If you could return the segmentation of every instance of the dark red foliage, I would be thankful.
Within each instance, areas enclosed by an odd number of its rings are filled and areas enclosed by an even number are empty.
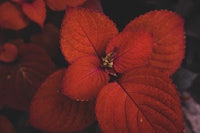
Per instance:
[[[30,120],[31,125],[44,131],[56,133],[69,133],[82,130],[92,124],[95,120],[95,112],[94,114],[95,101],[79,101],[73,100],[65,96],[61,93],[62,85],[63,78],[65,71],[64,69],[60,69],[48,77],[46,81],[42,84],[40,88],[34,97],[32,103],[31,102],[30,115]]]
[[[179,99],[175,87],[169,79],[159,71],[155,69],[136,69],[124,75],[120,81],[108,84],[104,87],[100,93],[97,98],[96,109],[96,114],[101,128],[103,132],[108,133],[117,133],[121,132],[126,133],[147,133],[156,133],[154,132],[163,133],[183,133],[184,131],[183,116]]]
[[[16,133],[15,129],[12,124],[5,116],[1,115],[0,116],[0,132],[3,133]]]
[[[28,110],[32,97],[41,84],[48,75],[52,73],[55,69],[55,67],[51,60],[44,50],[32,44],[23,44],[18,47],[18,55],[17,59],[13,62],[9,63],[0,62],[0,74],[1,72],[0,81],[0,107],[7,106],[20,110]]]

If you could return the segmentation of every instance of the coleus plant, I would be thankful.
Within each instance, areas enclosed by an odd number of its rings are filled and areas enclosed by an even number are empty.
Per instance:
[[[101,10],[100,2],[97,0],[88,0],[45,0],[47,1],[41,0],[7,0],[9,1],[4,0],[0,2],[0,28],[15,30],[20,30],[28,26],[30,22],[31,21],[37,24],[42,28],[43,28],[47,15],[46,11],[47,13],[46,4],[51,10],[58,11],[66,10],[67,7],[74,7],[82,5],[86,7],[93,8],[94,8],[94,6],[100,10]]]
[[[58,11],[66,10],[66,7],[75,7],[81,5],[87,1],[88,0],[46,0],[46,2],[48,6],[49,7],[53,10]]]
[[[152,133],[157,132],[180,133],[184,132],[184,122],[178,93],[170,78],[170,77],[179,67],[184,56],[185,41],[184,32],[184,23],[181,17],[177,14],[173,12],[165,10],[159,10],[151,11],[133,20],[119,33],[114,23],[108,17],[101,13],[83,8],[69,9],[62,23],[61,36],[61,51],[65,58],[70,64],[69,68],[59,70],[47,78],[33,98],[30,109],[30,124],[35,127],[41,130],[55,133],[74,132],[79,131],[87,127],[97,119],[99,125],[103,133],[136,133],[145,132]]]
[[[12,124],[5,116],[1,115],[0,116],[0,132],[3,133],[16,133],[14,126]]]
[[[17,45],[8,42],[0,46],[0,100],[0,109],[4,107],[10,107],[17,110],[28,110],[32,97],[41,84],[45,78],[53,72],[55,71],[55,66],[45,51],[39,47],[33,44],[26,44],[24,43]],[[47,64],[48,68],[45,66]]]
[[[48,6],[51,10],[58,11],[64,11],[69,8],[71,7],[75,7],[79,6],[84,7],[95,10],[99,10],[102,11],[101,3],[100,0],[46,0],[46,2]]]
[[[0,27],[7,29],[15,30],[19,30],[24,28],[29,25],[30,20],[36,23],[41,27],[43,27],[44,22],[46,18],[46,9],[44,0],[12,0],[8,1],[5,1],[0,3],[0,18],[1,16],[0,23]]]

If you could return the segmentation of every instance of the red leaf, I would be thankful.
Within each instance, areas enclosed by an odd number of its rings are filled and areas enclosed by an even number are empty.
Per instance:
[[[78,6],[84,3],[86,0],[46,0],[47,5],[51,8],[50,9],[57,11],[65,10],[67,6],[72,6],[73,7]]]
[[[67,6],[66,1],[68,0],[46,0],[46,3],[50,9],[57,11],[65,10]]]
[[[35,92],[46,77],[55,70],[55,67],[51,60],[48,56],[45,51],[34,45],[28,44],[25,45],[20,45],[18,49],[19,49],[19,54],[18,58],[19,59],[14,62],[7,64],[9,63],[0,63],[0,74],[1,72],[0,81],[0,106],[7,106],[20,110],[28,110],[31,99]]]
[[[108,45],[106,51],[107,54],[111,52],[114,52],[114,68],[117,72],[122,73],[126,72],[127,71],[136,67],[148,65],[152,52],[152,45],[153,41],[152,36],[150,33],[146,32],[122,32],[117,36],[112,39]]]
[[[100,69],[100,63],[101,63],[97,57],[85,57],[78,60],[68,67],[68,68],[65,74],[63,82],[63,94],[70,97],[70,98],[78,100],[90,100],[96,98],[97,95],[102,88],[102,87],[108,83],[109,79],[109,77],[107,73]]]
[[[0,61],[2,61],[6,63],[10,63],[16,60],[18,55],[18,50],[17,46],[16,46],[11,43],[5,43],[4,45],[0,46]]]
[[[5,2],[0,4],[0,27],[8,29],[17,30],[19,30],[26,27],[28,24],[27,20],[24,17],[22,11],[18,9],[15,5],[9,2]]]
[[[16,133],[14,128],[12,124],[7,118],[2,115],[0,115],[0,132],[3,133]]]
[[[11,1],[16,3],[21,4],[25,2],[25,0],[11,0]]]
[[[105,48],[108,42],[112,37],[118,33],[116,28],[114,24],[109,18],[104,15],[103,14],[85,9],[72,9],[67,12],[65,17],[62,23],[61,38],[61,49],[63,54],[68,61],[71,62],[81,57],[91,55],[96,55],[100,56],[101,55],[105,52]]]
[[[104,87],[97,97],[96,110],[96,114],[101,128],[103,132],[110,133],[119,132],[128,133],[132,132],[137,133],[152,133],[156,132],[161,133],[182,133],[184,129],[184,124],[182,112],[180,102],[181,101],[177,100],[178,96],[175,90],[175,88],[172,83],[167,80],[160,78],[163,80],[158,80],[159,78],[153,76],[148,73],[143,73],[143,75],[147,75],[147,77],[143,76],[143,78],[137,78],[137,75],[132,75],[133,77],[136,76],[136,82],[133,80],[130,82],[111,83]],[[150,79],[148,83],[146,82],[149,77]],[[152,80],[155,83],[151,83]],[[172,88],[167,88],[170,86]]]
[[[53,60],[59,60],[55,57],[57,57],[60,51],[58,50],[60,49],[59,44],[59,36],[60,32],[58,28],[55,25],[48,23],[44,25],[44,28],[43,28],[41,33],[39,33],[32,35],[30,40],[31,40],[32,43],[36,44],[36,45],[41,47],[46,50],[48,54],[52,59]]]
[[[31,125],[41,130],[48,131],[46,132],[64,133],[73,132],[81,130],[85,128],[94,122],[95,118],[94,108],[95,104],[95,101],[85,102],[79,102],[72,100],[65,96],[61,94],[61,87],[62,81],[65,71],[62,69],[56,72],[48,77],[47,79],[42,85],[34,97],[30,108],[30,120]]]
[[[44,0],[34,0],[33,3],[23,3],[22,6],[23,11],[28,17],[28,18],[36,23],[41,27],[43,27],[44,22],[46,17],[46,9],[45,5]]]
[[[132,82],[138,84],[143,84],[149,86],[153,86],[157,88],[162,88],[163,90],[164,91],[176,99],[177,102],[179,99],[177,92],[173,84],[172,83],[171,85],[172,81],[165,73],[161,72],[157,69],[153,67],[142,67],[144,68],[140,68],[132,69],[132,70],[128,72],[123,74],[121,78],[118,80],[123,83],[129,82],[128,83]],[[157,83],[160,82],[159,84]]]
[[[140,30],[145,31],[152,33],[154,39],[153,52],[152,58],[150,64],[155,67],[170,75],[173,74],[180,65],[184,55],[185,42],[184,27],[183,19],[177,14],[173,12],[164,10],[159,10],[161,11],[152,11],[145,14],[137,18],[132,21],[126,26],[124,30],[127,31],[127,30],[136,31]]]
[[[101,4],[101,0],[88,0],[82,5],[81,6],[81,7],[89,9],[96,10],[102,12],[103,12],[102,5]]]
[[[75,0],[77,1],[71,0],[66,0],[67,5],[70,6],[75,7],[80,5],[87,1],[88,0]]]

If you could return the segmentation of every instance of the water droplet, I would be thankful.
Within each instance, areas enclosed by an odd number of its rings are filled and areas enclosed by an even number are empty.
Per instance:
[[[143,121],[142,117],[140,120],[140,123],[144,122]]]
[[[60,90],[58,89],[55,91],[58,93],[60,93]]]
[[[6,79],[11,79],[11,75],[7,75]]]

